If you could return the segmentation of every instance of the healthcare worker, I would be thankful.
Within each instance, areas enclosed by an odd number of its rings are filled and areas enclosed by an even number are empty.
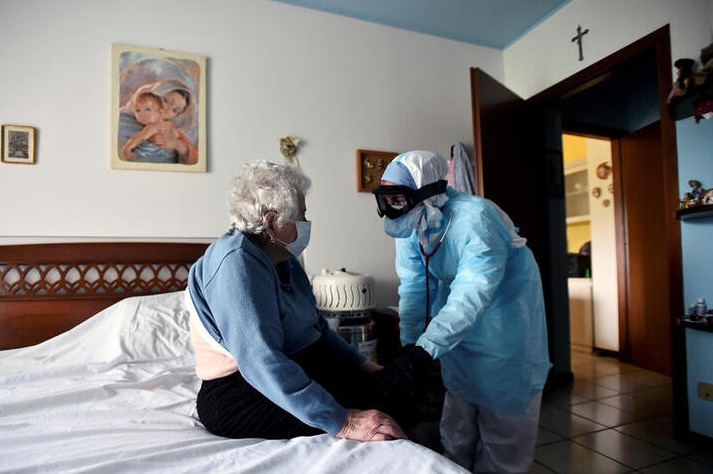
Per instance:
[[[406,350],[404,360],[384,369],[394,377],[400,376],[394,370],[421,371],[434,360],[439,360],[446,393],[440,424],[441,442],[446,456],[473,472],[527,473],[534,457],[542,391],[550,368],[542,287],[539,270],[525,239],[519,236],[510,218],[492,201],[446,188],[447,162],[438,154],[426,151],[410,151],[397,156],[386,168],[379,187],[374,191],[380,216],[384,217],[384,232],[395,238],[396,252],[395,268],[400,279],[399,294],[400,338]],[[419,378],[406,374],[406,382]]]

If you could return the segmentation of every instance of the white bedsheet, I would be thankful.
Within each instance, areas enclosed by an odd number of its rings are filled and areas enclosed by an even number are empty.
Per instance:
[[[181,292],[143,297],[130,297],[101,312],[70,331],[36,346],[0,352],[0,473],[133,473],[156,472],[179,473],[333,473],[337,474],[392,473],[406,474],[461,473],[466,472],[437,453],[407,440],[365,443],[336,439],[328,435],[296,438],[291,440],[228,439],[215,436],[204,430],[195,413],[195,397],[200,384],[193,371],[193,357],[188,334],[188,317]]]

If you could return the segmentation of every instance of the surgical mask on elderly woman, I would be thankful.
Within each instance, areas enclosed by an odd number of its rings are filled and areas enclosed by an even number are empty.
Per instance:
[[[289,251],[294,257],[299,257],[308,245],[311,234],[311,221],[295,221],[294,223],[296,227],[297,235],[296,239],[293,242],[287,243],[276,238],[276,240],[284,245],[285,249]]]

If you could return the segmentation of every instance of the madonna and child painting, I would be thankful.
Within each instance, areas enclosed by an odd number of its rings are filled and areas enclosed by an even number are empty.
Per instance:
[[[205,58],[201,56],[113,44],[112,125],[112,150],[111,163],[113,169],[134,169],[206,172],[205,131]]]

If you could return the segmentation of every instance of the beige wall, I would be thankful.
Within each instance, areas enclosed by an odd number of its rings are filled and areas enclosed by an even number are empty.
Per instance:
[[[701,48],[711,43],[712,0],[572,0],[545,21],[505,50],[504,55],[506,85],[525,99],[589,66],[631,43],[667,24],[671,25],[672,58],[698,57]],[[576,35],[577,25],[589,30],[583,41],[584,60],[579,62],[577,46],[570,40]]]
[[[587,138],[586,141],[590,188],[590,208],[592,252],[592,293],[594,328],[594,344],[596,348],[614,351],[619,351],[619,327],[617,275],[617,247],[612,186],[613,180],[612,173],[603,179],[598,176],[597,169],[601,163],[612,164],[611,141]],[[595,197],[591,191],[598,187],[601,191],[600,197]]]
[[[396,303],[393,241],[384,234],[370,193],[356,193],[356,149],[399,151],[418,148],[446,153],[454,142],[472,143],[469,67],[481,66],[503,80],[502,52],[266,0],[124,0],[117,2],[86,0],[0,0],[0,85],[0,122],[35,126],[38,131],[37,163],[33,166],[0,164],[0,243],[15,242],[107,239],[212,240],[227,227],[226,198],[230,178],[239,172],[243,163],[257,159],[283,160],[278,150],[278,139],[288,134],[302,139],[299,161],[314,183],[307,198],[308,216],[315,223],[305,262],[309,273],[318,273],[321,268],[342,268],[376,277],[378,305]],[[208,174],[114,170],[109,169],[110,122],[111,44],[116,43],[205,55],[208,63]]]

